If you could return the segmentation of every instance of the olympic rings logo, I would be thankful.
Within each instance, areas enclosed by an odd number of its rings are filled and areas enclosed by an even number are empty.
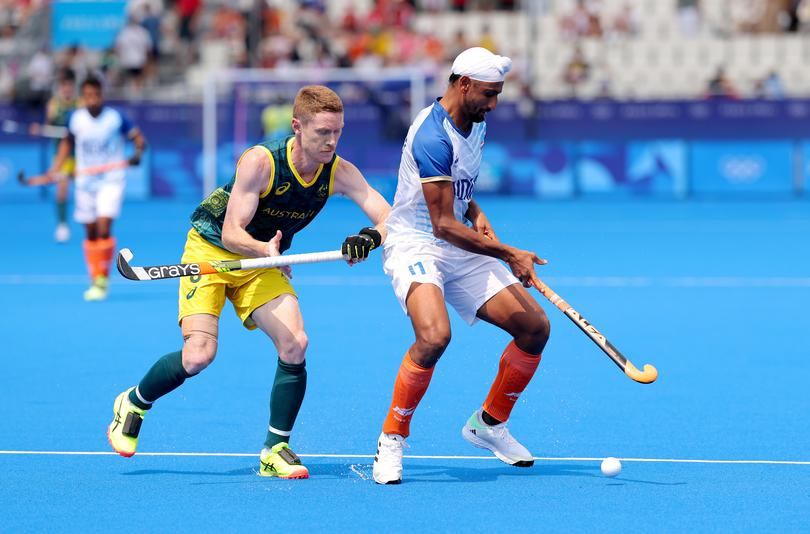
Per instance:
[[[763,158],[756,156],[729,156],[721,159],[720,164],[720,171],[724,178],[733,183],[749,183],[754,182],[762,178],[767,165]]]

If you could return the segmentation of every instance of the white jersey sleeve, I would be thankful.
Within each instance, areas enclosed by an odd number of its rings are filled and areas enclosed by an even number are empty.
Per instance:
[[[388,234],[386,244],[404,241],[423,241],[446,243],[434,236],[429,213],[422,189],[422,183],[440,180],[448,180],[452,182],[454,193],[454,214],[457,220],[466,224],[465,215],[478,177],[486,130],[485,122],[475,123],[470,132],[461,132],[438,100],[418,114],[410,128],[403,148],[393,209],[387,223]]]

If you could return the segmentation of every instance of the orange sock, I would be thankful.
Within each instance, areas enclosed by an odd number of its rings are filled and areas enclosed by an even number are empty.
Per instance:
[[[83,243],[85,257],[91,279],[94,279],[100,275],[108,276],[111,262],[116,243],[114,236],[109,238],[93,240],[85,240]]]
[[[383,433],[396,434],[406,437],[409,435],[409,426],[413,413],[427,390],[433,373],[434,368],[426,369],[416,364],[406,351],[395,382],[392,401],[383,426]]]
[[[116,244],[115,238],[111,236],[107,238],[98,240],[97,243],[99,255],[99,271],[105,276],[109,276],[110,264],[111,264]]]
[[[506,348],[501,357],[497,376],[483,405],[484,410],[494,418],[500,421],[507,421],[515,403],[528,384],[535,372],[541,359],[541,355],[532,355],[522,351],[512,340]]]
[[[83,247],[86,263],[91,279],[93,279],[101,273],[99,269],[99,263],[98,240],[85,240],[83,243]]]

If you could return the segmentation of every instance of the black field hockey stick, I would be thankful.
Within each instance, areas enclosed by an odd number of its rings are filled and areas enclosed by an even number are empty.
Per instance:
[[[657,368],[649,364],[645,364],[640,372],[622,353],[611,344],[609,340],[555,292],[540,280],[537,290],[578,326],[595,343],[599,346],[628,377],[637,382],[647,384],[654,382],[658,376]]]
[[[133,259],[133,254],[130,249],[124,248],[118,253],[116,262],[118,270],[125,278],[132,280],[156,280],[189,276],[197,276],[209,274],[224,273],[238,270],[268,268],[313,263],[342,260],[346,259],[340,250],[322,252],[298,254],[236,260],[227,260],[147,266],[134,266],[129,263]]]

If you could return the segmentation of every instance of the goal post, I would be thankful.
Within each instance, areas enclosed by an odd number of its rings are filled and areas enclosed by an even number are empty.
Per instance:
[[[234,89],[245,84],[273,86],[296,87],[312,84],[320,84],[330,86],[337,84],[359,84],[366,87],[373,87],[390,83],[407,84],[409,97],[409,110],[411,120],[426,105],[427,75],[423,70],[415,68],[390,68],[368,69],[338,68],[302,68],[273,70],[265,69],[229,69],[209,71],[204,83],[203,94],[203,196],[207,195],[218,186],[218,157],[220,133],[218,126],[220,107],[223,102],[232,102],[239,96]],[[237,110],[234,124],[238,129],[244,118]]]

